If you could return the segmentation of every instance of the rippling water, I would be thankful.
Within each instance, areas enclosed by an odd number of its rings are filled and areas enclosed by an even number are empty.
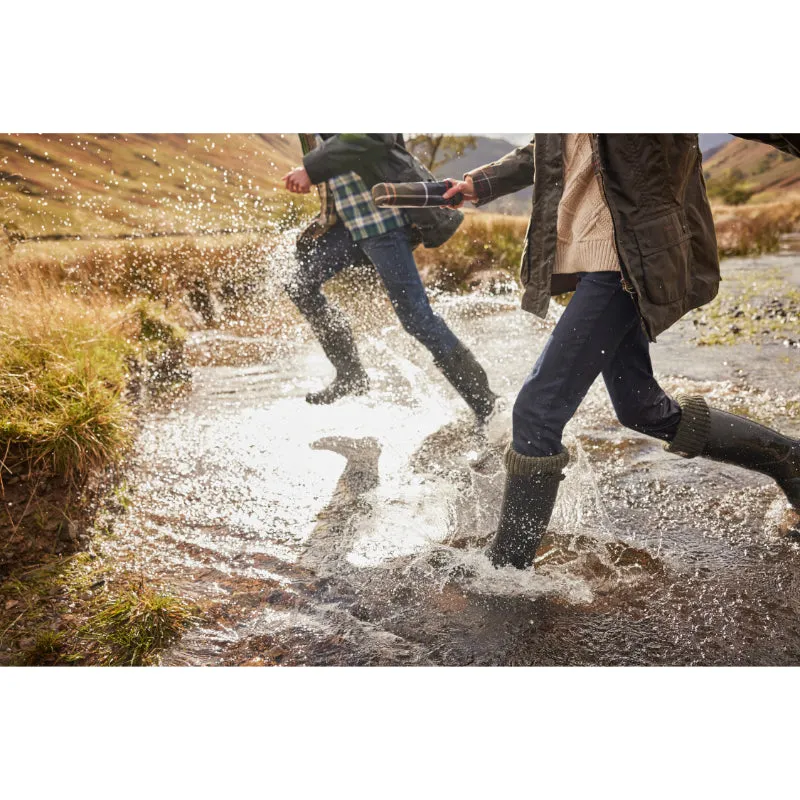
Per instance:
[[[797,664],[800,660],[800,549],[780,533],[782,498],[768,478],[730,466],[669,456],[658,443],[618,426],[600,381],[565,432],[573,457],[536,571],[494,570],[481,553],[496,524],[503,484],[500,455],[509,438],[510,410],[500,413],[486,433],[476,430],[466,407],[436,371],[426,351],[403,333],[376,292],[369,303],[350,304],[361,313],[359,344],[374,387],[368,395],[326,407],[308,406],[302,396],[329,381],[332,371],[316,343],[296,337],[278,342],[255,327],[198,332],[190,342],[196,364],[191,393],[146,417],[127,482],[134,487],[131,508],[112,546],[133,566],[198,600],[207,618],[166,655],[173,664]],[[704,392],[712,403],[734,410],[742,406],[788,433],[800,436],[800,422],[789,411],[800,398],[800,352],[775,345],[698,348],[687,341],[692,326],[683,321],[652,348],[654,367],[668,390]],[[486,365],[493,387],[511,403],[555,321],[542,322],[519,310],[516,296],[439,296],[434,304]],[[797,281],[797,261],[786,256],[768,261]],[[728,269],[747,269],[747,262],[732,262]]]

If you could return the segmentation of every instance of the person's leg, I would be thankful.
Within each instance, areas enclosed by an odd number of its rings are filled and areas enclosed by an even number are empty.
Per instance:
[[[512,443],[505,455],[507,477],[497,533],[487,553],[495,566],[511,565],[520,569],[529,567],[533,562],[537,548],[549,522],[568,455],[561,442],[563,429],[578,407],[596,378],[611,360],[630,331],[639,324],[639,317],[631,297],[623,290],[619,272],[600,272],[581,275],[575,293],[558,322],[532,372],[525,381],[514,405]]]
[[[299,245],[296,254],[298,268],[284,286],[287,293],[311,326],[324,351],[336,370],[336,376],[332,384],[319,392],[309,393],[306,398],[308,402],[316,404],[330,403],[349,393],[362,394],[368,390],[368,378],[360,362],[351,328],[344,314],[337,308],[329,303],[322,291],[323,284],[344,268],[364,258],[343,224],[339,223],[318,239]]]
[[[702,397],[680,397],[673,399],[666,394],[653,377],[648,341],[640,326],[636,326],[624,339],[613,359],[603,370],[603,375],[619,420],[628,427],[667,442],[666,450],[688,457],[702,456],[764,473],[775,479],[794,509],[800,512],[800,442],[743,417],[708,407]]]
[[[633,328],[639,325],[639,317],[632,299],[623,289],[619,272],[584,273],[580,278],[574,295],[564,311],[531,373],[526,379],[515,402],[513,412],[513,448],[518,454],[528,457],[547,457],[560,453],[563,428],[572,417],[596,378],[613,359],[621,343]]]
[[[649,350],[649,341],[641,325],[631,327],[608,363],[604,366],[602,374],[618,420],[625,426],[637,431],[670,442],[674,436],[681,418],[681,409],[677,402],[664,391],[654,377]]]
[[[792,532],[800,536],[800,440],[793,439],[747,418],[709,407],[702,396],[679,396],[677,400],[681,409],[681,419],[674,437],[666,447],[668,451],[687,458],[701,456],[763,473],[773,478],[784,493],[796,516]]]
[[[406,230],[398,229],[382,235],[362,240],[359,245],[378,271],[394,309],[404,328],[431,352],[435,363],[479,418],[484,419],[491,413],[496,397],[490,390],[485,372],[468,349],[432,309],[423,284],[418,272]]]

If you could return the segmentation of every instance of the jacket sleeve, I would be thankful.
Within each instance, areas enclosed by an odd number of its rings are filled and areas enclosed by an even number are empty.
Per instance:
[[[501,196],[515,192],[534,183],[534,158],[535,138],[530,143],[523,147],[517,148],[499,160],[466,173],[465,177],[472,177],[474,189],[478,198],[477,207]]]
[[[795,157],[800,157],[800,134],[779,134],[771,133],[741,134],[732,134],[739,138],[758,141],[772,146]]]
[[[352,171],[357,171],[367,163],[374,162],[385,158],[396,140],[395,134],[335,134],[303,157],[303,164],[313,184],[322,183],[340,174]]]

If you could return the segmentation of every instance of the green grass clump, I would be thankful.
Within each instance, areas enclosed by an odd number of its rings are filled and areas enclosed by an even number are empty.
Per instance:
[[[159,652],[178,637],[195,619],[194,608],[182,600],[140,584],[109,600],[81,629],[80,636],[95,653],[91,661],[104,665],[143,666],[157,663]]]
[[[717,199],[726,204],[731,206],[746,204],[754,193],[745,182],[743,173],[739,170],[729,170],[721,175],[707,180],[707,191],[709,198]]]
[[[33,645],[21,653],[19,659],[19,666],[47,666],[57,665],[63,657],[62,643],[63,635],[55,631],[49,630],[43,630],[36,634]]]
[[[0,631],[17,645],[13,663],[26,666],[79,665],[135,666],[157,664],[162,650],[199,618],[199,609],[187,601],[147,584],[125,572],[117,573],[109,562],[83,552],[65,558],[51,559],[36,567],[19,570],[0,584]]]

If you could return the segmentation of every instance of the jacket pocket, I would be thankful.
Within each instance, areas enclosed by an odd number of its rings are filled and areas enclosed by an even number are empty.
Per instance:
[[[641,262],[645,292],[652,303],[662,305],[675,302],[685,297],[689,290],[689,270],[691,255],[691,234],[683,210],[671,212],[633,227]]]

